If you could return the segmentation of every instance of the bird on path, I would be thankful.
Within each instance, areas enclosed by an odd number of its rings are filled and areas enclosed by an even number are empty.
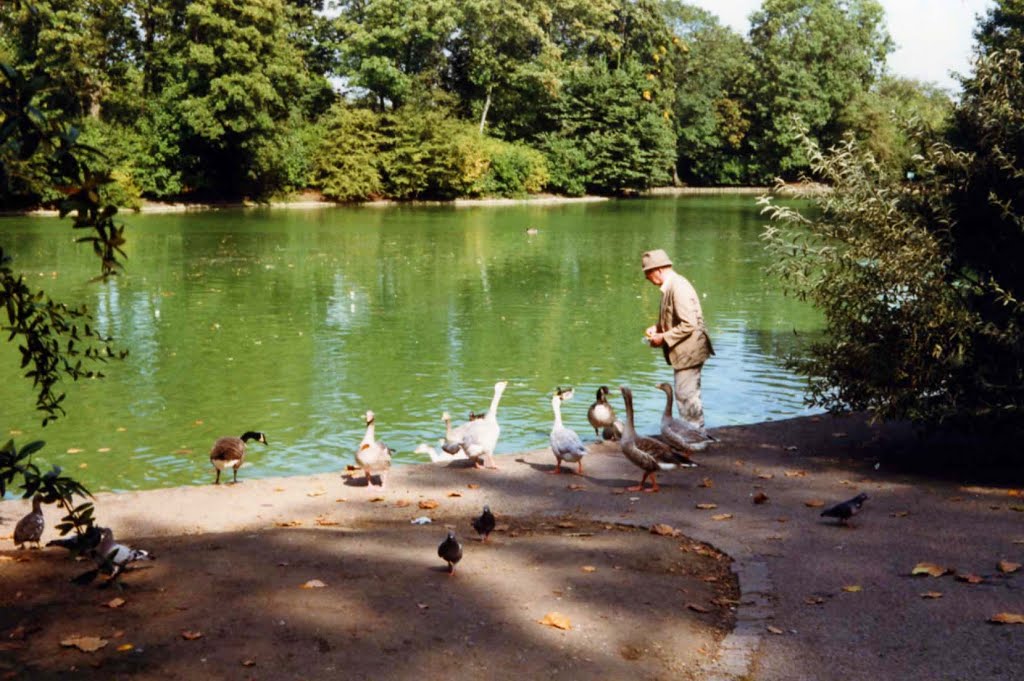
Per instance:
[[[75,583],[86,584],[92,581],[101,572],[108,575],[106,586],[113,583],[133,562],[156,559],[148,551],[129,547],[114,540],[113,531],[109,528],[100,528],[101,539],[98,545],[90,552],[90,556],[98,567],[73,579]]]
[[[595,436],[603,437],[603,439],[617,439],[621,434],[621,426],[616,430],[616,424],[622,425],[616,421],[614,410],[606,398],[610,391],[607,386],[601,386],[597,389],[595,402],[589,407],[587,415],[588,420],[595,432]],[[605,437],[609,434],[613,437]]]
[[[481,542],[486,542],[490,534],[494,529],[496,525],[496,520],[489,506],[485,504],[481,515],[472,521],[472,525],[475,530],[481,537]]]
[[[357,465],[364,471],[367,487],[372,487],[372,475],[377,473],[380,477],[380,487],[385,488],[386,476],[391,466],[392,450],[381,441],[375,439],[375,415],[373,411],[367,411],[364,416],[366,425],[366,432],[355,455]]]
[[[102,538],[101,528],[95,525],[90,525],[84,533],[78,534],[63,538],[51,540],[45,545],[48,547],[56,547],[65,549],[74,555],[81,555],[86,553],[98,546]]]
[[[468,422],[460,443],[461,449],[472,462],[476,468],[486,467],[492,469],[497,468],[494,458],[494,453],[500,434],[500,428],[497,418],[497,407],[507,386],[507,381],[498,381],[494,387],[494,392],[490,406],[483,419],[476,419]]]
[[[627,386],[621,386],[620,390],[624,400],[627,418],[623,434],[619,443],[621,450],[628,460],[644,471],[639,485],[628,487],[628,491],[658,492],[659,488],[655,477],[659,472],[684,467],[693,467],[697,466],[685,454],[658,440],[638,435],[635,429],[632,392]],[[650,489],[645,488],[645,482],[650,477],[652,484]]]
[[[447,562],[449,575],[453,575],[455,570],[455,565],[461,560],[463,553],[461,544],[458,541],[454,532],[449,530],[445,539],[438,547],[438,556]]]
[[[856,496],[846,501],[837,504],[821,512],[821,517],[832,517],[837,519],[839,524],[847,525],[850,518],[860,512],[864,502],[868,499],[867,493],[861,493]]]
[[[686,451],[703,451],[712,442],[717,441],[703,429],[673,416],[672,412],[673,398],[673,388],[670,384],[662,382],[655,386],[666,394],[666,406],[660,422],[660,431],[663,438],[671,445]]]
[[[40,494],[35,494],[32,500],[32,511],[19,520],[13,534],[14,545],[25,548],[25,544],[31,543],[35,544],[35,548],[40,548],[40,540],[45,527],[45,520],[41,510],[41,504],[44,497]]]
[[[562,401],[569,400],[574,396],[571,388],[564,391],[559,387],[552,397],[551,404],[554,414],[554,421],[549,440],[552,452],[556,458],[556,466],[550,473],[557,474],[561,473],[561,466],[563,461],[578,463],[578,474],[583,475],[582,460],[587,451],[579,435],[571,429],[563,426],[560,406]]]
[[[231,467],[233,471],[233,483],[237,483],[237,471],[243,464],[246,453],[246,441],[254,440],[268,446],[265,433],[254,431],[247,431],[240,437],[222,437],[216,440],[210,452],[210,460],[216,471],[215,485],[220,483],[221,470]]]

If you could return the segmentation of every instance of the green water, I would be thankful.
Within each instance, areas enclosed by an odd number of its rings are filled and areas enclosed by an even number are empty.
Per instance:
[[[545,447],[551,424],[549,395],[556,386],[577,386],[577,398],[563,409],[567,424],[587,436],[586,410],[598,385],[632,385],[637,399],[639,431],[655,432],[664,397],[652,384],[672,376],[659,353],[641,342],[643,329],[654,321],[660,293],[639,272],[639,255],[645,250],[662,246],[700,293],[718,356],[704,367],[704,397],[708,427],[803,415],[802,382],[781,367],[784,356],[795,349],[793,330],[815,330],[821,321],[809,307],[785,298],[761,270],[767,262],[759,238],[763,222],[751,197],[657,199],[549,206],[336,208],[311,210],[257,209],[125,217],[129,235],[127,273],[112,283],[88,283],[99,267],[67,223],[53,218],[0,219],[0,240],[31,279],[56,297],[88,304],[100,326],[132,351],[127,361],[109,365],[106,379],[67,384],[67,417],[42,429],[28,381],[18,378],[16,348],[0,342],[0,379],[5,387],[0,427],[22,443],[39,438],[49,442],[40,459],[72,470],[94,492],[209,483],[214,476],[206,454],[216,436],[266,431],[271,447],[253,444],[241,478],[337,471],[350,461],[364,430],[363,411],[377,412],[378,434],[404,462],[423,459],[411,451],[421,442],[435,443],[444,430],[438,417],[446,408],[460,421],[472,410],[486,410],[496,380],[510,381],[498,414],[502,429],[499,453]]]

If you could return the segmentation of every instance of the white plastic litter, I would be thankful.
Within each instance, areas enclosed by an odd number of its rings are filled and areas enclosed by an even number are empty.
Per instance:
[[[410,524],[423,525],[432,523],[432,520],[428,517],[424,516],[420,516],[412,520]]]

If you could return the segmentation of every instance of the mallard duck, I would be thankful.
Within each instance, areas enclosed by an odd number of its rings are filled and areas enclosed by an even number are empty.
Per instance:
[[[461,447],[466,456],[473,461],[475,467],[479,468],[485,466],[496,470],[497,466],[494,460],[494,453],[500,434],[500,427],[497,420],[497,408],[504,391],[507,386],[507,381],[500,381],[495,384],[493,397],[490,406],[483,419],[473,420],[467,423],[461,441]]]
[[[821,517],[833,517],[837,519],[840,524],[847,525],[850,518],[860,512],[864,502],[868,499],[867,493],[861,493],[853,498],[835,505],[821,512]]]
[[[617,422],[613,408],[607,400],[607,396],[610,392],[607,386],[600,386],[597,390],[595,402],[589,407],[587,415],[588,421],[594,429],[596,436],[606,439],[617,439],[621,432],[621,427],[616,434],[614,429]],[[612,434],[616,437],[608,438],[607,434]]]
[[[355,455],[357,465],[364,471],[367,487],[372,487],[372,474],[378,474],[380,478],[380,487],[384,488],[386,481],[386,476],[391,464],[392,450],[381,441],[375,439],[375,415],[373,411],[367,411],[364,416],[366,425],[366,432]]]
[[[42,494],[35,494],[32,499],[32,511],[19,520],[13,534],[14,545],[24,549],[26,544],[31,543],[35,544],[35,548],[39,548],[42,534],[45,528],[45,519],[41,510],[41,506],[43,498]]]
[[[454,532],[449,530],[445,539],[438,547],[438,556],[447,562],[449,575],[453,575],[455,570],[455,565],[461,560],[463,552],[461,544],[458,541]]]
[[[681,467],[692,467],[696,465],[683,453],[658,440],[648,437],[638,436],[635,430],[632,393],[628,387],[622,385],[620,389],[624,400],[627,417],[622,437],[619,443],[623,454],[634,464],[645,471],[639,485],[626,488],[631,491],[659,492],[659,487],[656,480],[656,474],[661,471],[675,469]],[[648,490],[644,485],[649,476],[653,485]]]
[[[662,436],[668,444],[686,451],[703,451],[710,443],[716,441],[705,430],[673,416],[672,411],[674,389],[670,384],[662,382],[655,386],[666,394],[666,406],[661,419],[660,430]]]
[[[246,441],[254,440],[268,446],[266,437],[263,432],[247,431],[240,437],[222,437],[216,440],[210,452],[210,460],[216,471],[215,485],[219,483],[222,470],[229,467],[233,468],[233,483],[237,483],[237,471],[243,464],[246,453]]]
[[[578,463],[578,474],[583,475],[582,460],[587,451],[581,439],[577,433],[563,425],[560,408],[561,402],[573,398],[573,392],[571,388],[564,391],[559,388],[552,397],[551,404],[554,414],[554,423],[550,435],[550,445],[553,453],[556,458],[556,467],[551,471],[552,475],[561,473],[561,466],[563,461]]]
[[[496,520],[489,506],[485,505],[480,516],[472,520],[472,525],[474,529],[481,537],[481,542],[486,542],[490,534],[495,528],[496,524]]]

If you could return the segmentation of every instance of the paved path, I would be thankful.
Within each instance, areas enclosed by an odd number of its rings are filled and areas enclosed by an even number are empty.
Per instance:
[[[641,525],[667,523],[732,555],[743,595],[736,627],[703,675],[708,679],[800,680],[961,679],[974,681],[1024,678],[1024,625],[997,626],[986,621],[998,612],[1024,613],[1024,570],[1006,575],[996,568],[1000,559],[1024,564],[1024,498],[1012,493],[1024,487],[1018,479],[1007,487],[975,486],[898,474],[875,461],[906,441],[896,430],[871,428],[859,419],[823,416],[716,431],[722,444],[699,458],[701,468],[661,476],[660,494],[628,493],[622,488],[639,480],[639,473],[609,444],[595,445],[586,461],[586,477],[543,475],[554,466],[548,450],[499,457],[500,471],[478,471],[440,465],[403,466],[393,471],[386,496],[442,498],[449,512],[471,516],[483,498],[499,514],[557,513]],[[300,512],[313,513],[322,500],[306,493],[312,486],[330,487],[330,496],[343,492],[353,513],[374,513],[368,498],[377,494],[359,486],[341,486],[337,474],[275,480],[246,479],[242,486],[199,487],[97,496],[103,519],[126,537],[206,532],[266,527],[269,521]],[[815,502],[835,503],[862,491],[871,496],[851,529],[820,518]],[[909,576],[918,562],[928,562],[984,577],[979,585],[959,581],[951,574],[938,578]],[[470,484],[481,486],[463,498],[446,499],[446,492]],[[2,510],[8,521],[21,515],[20,502],[4,502]],[[753,504],[757,491],[768,495],[767,503]],[[941,598],[921,598],[924,592],[941,592]],[[208,512],[215,500],[221,503],[215,517]],[[716,504],[715,509],[699,510],[696,504]]]

